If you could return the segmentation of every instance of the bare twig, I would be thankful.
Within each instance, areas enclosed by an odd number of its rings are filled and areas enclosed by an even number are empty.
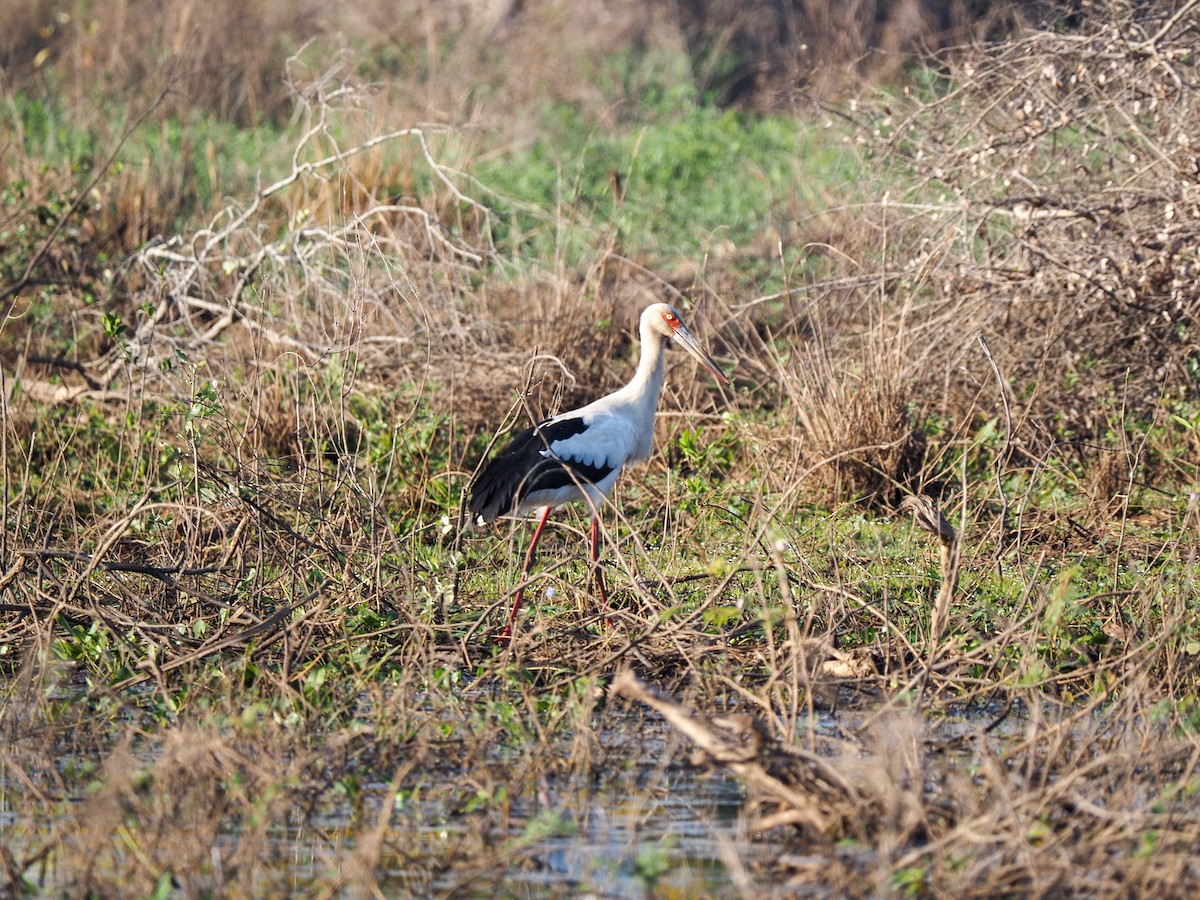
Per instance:
[[[935,650],[940,643],[948,621],[949,612],[956,588],[958,575],[959,545],[957,533],[951,524],[942,514],[932,499],[925,495],[907,495],[901,503],[901,508],[913,513],[916,524],[939,540],[939,557],[941,572],[941,585],[934,603],[929,628],[931,650]]]
[[[703,754],[702,760],[727,767],[745,779],[748,784],[788,810],[788,823],[803,827],[812,833],[827,835],[839,826],[840,816],[832,804],[834,795],[854,792],[852,786],[824,760],[813,754],[796,749],[770,763],[772,757],[764,751],[768,737],[761,726],[749,719],[726,723],[726,728],[721,730],[690,713],[675,701],[652,690],[626,668],[618,673],[611,685],[612,692],[642,703],[660,713],[669,723],[692,741]]]

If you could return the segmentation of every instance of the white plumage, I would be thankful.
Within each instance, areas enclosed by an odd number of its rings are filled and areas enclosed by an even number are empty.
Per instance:
[[[663,380],[665,345],[673,339],[723,383],[728,379],[683,323],[678,311],[666,303],[656,303],[645,309],[640,320],[641,355],[635,376],[624,387],[581,408],[550,418],[520,433],[489,462],[472,486],[469,508],[473,518],[488,524],[501,515],[542,510],[539,522],[528,551],[520,585],[501,640],[509,639],[540,534],[551,511],[564,503],[583,500],[592,509],[592,563],[598,561],[599,511],[625,465],[648,458],[652,450],[654,421]],[[596,567],[596,582],[603,601],[608,602],[602,574]]]

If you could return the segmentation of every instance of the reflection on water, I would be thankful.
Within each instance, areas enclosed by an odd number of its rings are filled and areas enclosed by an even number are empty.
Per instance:
[[[542,809],[513,809],[520,826],[515,826],[509,839],[522,846],[517,862],[497,878],[493,872],[473,876],[451,872],[431,885],[434,890],[460,896],[566,897],[738,897],[769,892],[773,862],[781,848],[747,830],[743,785],[723,772],[705,773],[679,761],[681,744],[675,744],[663,722],[650,726],[645,722],[634,740],[618,728],[601,736],[614,752],[613,759],[627,759],[629,766],[598,766],[595,783],[583,790],[577,786],[549,787],[540,802]],[[393,871],[389,882],[399,889],[412,889],[404,871]],[[833,718],[821,716],[814,727],[828,733],[838,728]],[[541,823],[549,834],[527,842],[532,824]]]
[[[534,797],[524,792],[501,817],[450,811],[445,793],[395,800],[395,812],[380,814],[379,803],[393,804],[394,796],[387,780],[365,785],[358,805],[337,791],[326,791],[314,805],[270,827],[265,866],[282,879],[260,893],[266,896],[283,881],[312,885],[338,878],[355,854],[366,809],[366,821],[385,821],[394,839],[384,835],[382,856],[367,864],[387,896],[524,897],[737,897],[769,894],[780,854],[796,850],[785,846],[789,835],[775,832],[763,837],[750,832],[742,783],[723,772],[704,773],[685,763],[690,746],[656,717],[623,719],[615,714],[605,725],[586,765],[564,771],[549,765]],[[952,753],[955,739],[977,737],[992,724],[987,741],[1000,744],[1019,733],[1028,719],[1020,710],[974,707],[923,716],[921,732]],[[20,858],[45,839],[23,822],[6,803],[9,780],[0,769],[0,839]],[[205,873],[186,873],[193,885],[221,885],[242,836],[237,820],[222,826]],[[811,726],[817,734],[836,740],[863,727],[870,714],[848,711],[819,714]],[[496,772],[524,763],[523,752],[510,748],[493,756]],[[52,854],[34,877],[44,887],[54,887],[60,874]],[[493,865],[489,870],[457,868],[472,865]]]
[[[506,891],[522,896],[550,896],[568,889],[604,896],[636,896],[654,882],[661,896],[721,896],[730,882],[722,862],[721,837],[741,859],[748,859],[757,849],[738,828],[743,796],[739,785],[726,777],[678,770],[666,774],[661,789],[650,796],[639,794],[633,778],[629,779],[631,793],[621,795],[618,784],[593,798],[580,818],[578,833],[547,839],[538,845],[529,864],[509,871],[502,885]]]

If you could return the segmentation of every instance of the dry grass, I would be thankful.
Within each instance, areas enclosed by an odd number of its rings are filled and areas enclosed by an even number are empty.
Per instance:
[[[854,79],[899,70],[907,53],[1003,32],[1024,21],[1007,3],[981,15],[978,4],[909,2],[886,8],[870,3],[767,2],[750,7],[721,0],[667,7],[630,1],[562,3],[543,0],[429,4],[421,2],[291,3],[174,3],[150,13],[127,0],[99,0],[67,10],[48,2],[0,4],[0,62],[13,89],[34,88],[51,72],[71,106],[81,112],[94,103],[97,91],[147,96],[169,91],[162,113],[187,117],[204,111],[243,125],[285,120],[291,113],[291,93],[281,74],[288,59],[306,45],[313,67],[304,81],[329,73],[330,51],[345,48],[361,60],[361,77],[373,81],[383,109],[408,119],[428,113],[460,120],[523,117],[530,104],[556,100],[583,104],[600,116],[627,114],[643,88],[655,86],[655,66],[687,49],[697,61],[696,89],[730,101],[763,107],[792,102],[797,80],[809,95],[824,95]],[[616,78],[608,63],[618,53],[646,59],[645,82],[626,85],[627,95],[618,98],[605,91]]]

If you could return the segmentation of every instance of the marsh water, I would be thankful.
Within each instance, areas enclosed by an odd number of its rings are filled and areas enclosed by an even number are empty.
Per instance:
[[[724,771],[701,771],[687,762],[689,747],[657,715],[628,721],[616,715],[598,735],[597,761],[582,775],[544,778],[536,797],[512,803],[507,834],[482,833],[472,818],[432,804],[405,807],[404,815],[391,817],[389,828],[412,827],[403,860],[384,852],[374,872],[380,888],[386,896],[521,897],[735,897],[769,894],[786,875],[777,868],[787,835],[753,833],[742,783]],[[345,850],[354,847],[362,821],[348,801],[331,795],[319,814],[272,829],[279,860],[290,859],[288,867],[297,884],[319,883],[345,863]],[[995,709],[975,709],[939,719],[933,727],[943,738],[978,732],[995,717]],[[862,713],[818,713],[812,724],[814,731],[833,738],[862,718]],[[233,852],[241,836],[236,830],[223,833],[210,861],[220,882],[221,856]],[[0,836],[18,837],[24,829],[11,810],[0,804]],[[363,784],[364,795],[392,803],[389,783]],[[39,880],[45,887],[55,884],[54,862]],[[496,769],[502,772],[512,761],[496,756]],[[478,849],[481,841],[485,852],[456,853],[454,847]],[[431,869],[432,859],[442,860],[443,870]],[[1003,741],[1004,728],[992,736]],[[490,868],[478,869],[482,858]]]
[[[612,738],[620,743],[628,764],[608,767],[588,785],[547,786],[535,809],[519,810],[509,840],[524,847],[517,863],[507,867],[497,884],[494,873],[448,872],[426,887],[445,896],[585,897],[735,897],[764,894],[772,888],[773,862],[783,849],[770,839],[750,831],[743,787],[737,779],[722,771],[702,771],[689,764],[669,726],[656,718],[643,723],[635,743],[620,725],[600,736],[602,743]],[[381,885],[387,893],[411,894],[416,873],[399,868],[381,873]],[[839,726],[833,717],[822,713],[814,724],[817,729],[833,734]],[[452,823],[428,826],[430,840],[436,840]]]
[[[657,784],[651,791],[637,785],[641,779],[631,771],[626,788],[615,782],[589,799],[583,809],[564,809],[571,826],[562,833],[539,840],[531,854],[526,854],[521,864],[509,868],[498,886],[501,896],[542,897],[584,894],[599,897],[636,897],[653,889],[657,896],[723,896],[732,894],[730,875],[724,862],[733,854],[754,871],[752,856],[766,860],[769,849],[744,835],[740,814],[743,799],[740,784],[722,775],[706,775],[676,767],[654,775]],[[453,872],[435,885],[440,891],[473,891]],[[404,873],[395,873],[402,884]]]
[[[569,826],[562,833],[540,838],[519,864],[509,867],[498,884],[451,872],[434,884],[437,892],[455,896],[563,897],[737,897],[769,895],[784,876],[775,863],[786,849],[776,837],[751,832],[742,784],[728,773],[699,771],[681,758],[664,766],[672,739],[665,724],[657,721],[655,728],[643,734],[638,756],[627,769],[605,775],[603,788],[590,792],[570,791],[544,798]],[[999,709],[988,706],[967,709],[939,717],[934,729],[943,741],[976,733],[994,722]],[[837,735],[847,718],[820,712],[812,726],[824,735]],[[412,886],[405,871],[388,872],[381,884],[407,894]],[[1000,743],[1011,736],[1020,716],[1015,715],[991,734]],[[819,885],[806,896],[824,896]],[[518,828],[511,837],[520,841],[523,831]],[[849,719],[861,720],[861,714],[849,714]],[[870,855],[869,846],[857,851]]]

